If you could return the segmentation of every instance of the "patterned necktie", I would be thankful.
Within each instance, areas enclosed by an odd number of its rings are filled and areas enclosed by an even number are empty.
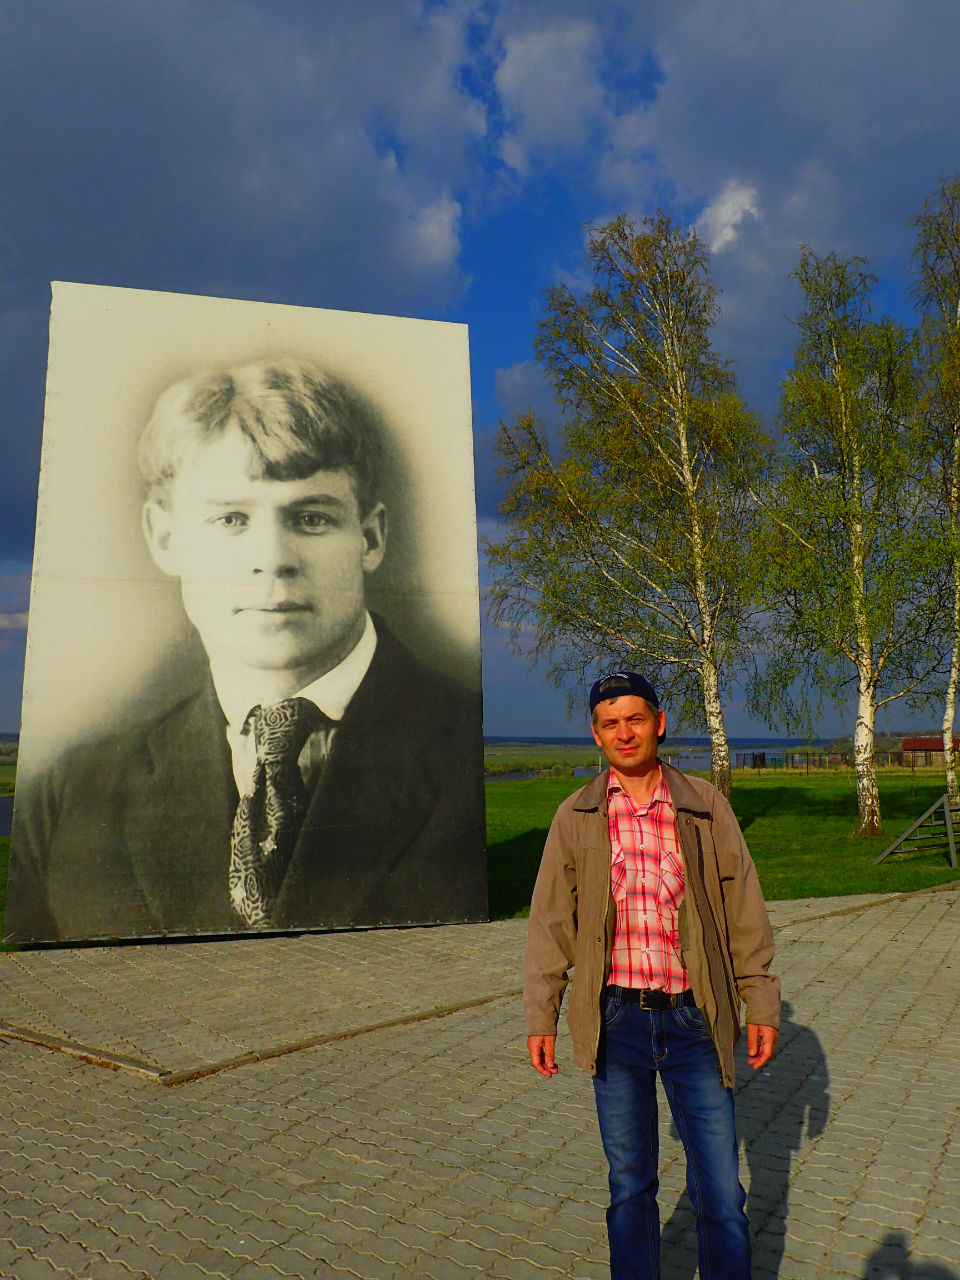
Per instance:
[[[232,828],[229,888],[232,905],[249,925],[260,928],[271,924],[271,913],[290,860],[307,806],[307,792],[297,761],[309,736],[326,721],[322,713],[306,698],[292,698],[267,706],[256,706],[249,714],[246,723],[252,727],[257,752],[252,794],[241,797]]]

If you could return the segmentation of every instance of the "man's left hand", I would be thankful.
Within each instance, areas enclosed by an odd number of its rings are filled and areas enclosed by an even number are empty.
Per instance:
[[[776,1028],[765,1025],[747,1023],[747,1034],[748,1062],[753,1069],[757,1070],[763,1066],[770,1060],[774,1053],[778,1037],[778,1032]]]

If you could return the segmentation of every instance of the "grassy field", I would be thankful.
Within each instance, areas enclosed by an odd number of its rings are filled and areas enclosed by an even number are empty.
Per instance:
[[[13,794],[16,771],[16,763],[0,763],[0,795],[8,795]]]
[[[871,861],[944,792],[944,780],[940,773],[884,770],[879,779],[886,833],[869,841],[852,835],[856,822],[856,802],[853,778],[849,771],[822,771],[807,776],[780,771],[758,774],[746,771],[734,773],[733,805],[755,861],[766,896],[773,899],[912,890],[960,879],[944,857],[891,858],[875,868]],[[491,916],[505,918],[526,915],[546,833],[556,808],[583,781],[569,777],[522,780],[489,779],[486,785]],[[0,838],[0,913],[5,893],[9,838]]]
[[[737,772],[733,782],[733,805],[754,858],[766,896],[770,899],[824,896],[917,889],[960,878],[944,858],[891,858],[875,868],[871,861],[945,791],[942,774],[883,771],[879,782],[886,834],[871,840],[855,837],[856,799],[852,773],[822,771],[809,776],[781,771],[760,774]],[[491,914],[496,918],[525,915],[549,823],[559,802],[583,783],[575,779],[493,780],[487,782],[487,813]]]
[[[512,743],[507,742],[484,746],[484,763],[487,776],[532,772],[569,776],[574,768],[596,767],[598,756],[597,749],[591,745]]]

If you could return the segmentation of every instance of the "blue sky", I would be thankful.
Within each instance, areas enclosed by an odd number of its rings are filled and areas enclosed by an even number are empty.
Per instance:
[[[0,470],[0,731],[18,727],[44,388],[49,280],[58,279],[464,321],[470,325],[480,530],[494,532],[498,494],[490,453],[497,422],[532,406],[549,417],[551,402],[530,356],[543,289],[555,280],[580,278],[584,225],[624,210],[638,218],[660,207],[700,230],[711,249],[724,312],[714,337],[755,409],[773,414],[778,382],[790,357],[797,298],[789,277],[800,244],[865,254],[879,278],[882,308],[904,314],[912,216],[943,174],[960,172],[960,79],[955,74],[960,8],[948,0],[801,0],[787,7],[768,0],[649,2],[410,0],[77,0],[0,0],[4,32],[0,53],[0,373],[4,393],[3,464]],[[563,734],[580,730],[566,719],[565,702],[484,623],[486,729],[491,733]],[[758,731],[732,699],[728,727],[734,735]],[[911,722],[896,709],[880,727]],[[830,715],[820,729],[837,732],[843,721]]]

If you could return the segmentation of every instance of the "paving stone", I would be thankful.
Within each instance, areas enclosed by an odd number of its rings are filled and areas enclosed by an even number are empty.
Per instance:
[[[867,1260],[863,1251],[855,1248],[849,1249],[842,1245],[828,1251],[823,1260],[822,1267],[825,1276],[835,1277],[857,1277],[857,1280],[863,1280],[866,1275],[865,1268]]]
[[[87,1259],[81,1270],[76,1273],[76,1280],[160,1280],[159,1272],[155,1270],[151,1272],[134,1272],[117,1260],[94,1256]]]
[[[18,1280],[58,1280],[64,1280],[68,1275],[67,1271],[56,1266],[46,1259],[37,1257],[29,1253],[25,1253],[20,1256],[18,1263]]]
[[[552,1280],[558,1273],[552,1270],[546,1270],[542,1267],[526,1259],[513,1256],[505,1257],[499,1254],[490,1268],[483,1274],[502,1278],[502,1280]],[[606,1273],[609,1275],[609,1266]]]
[[[257,1261],[243,1264],[232,1272],[231,1280],[276,1280],[280,1273],[273,1267]]]
[[[415,1263],[417,1269],[414,1274],[426,1280],[463,1280],[463,1276],[470,1274],[469,1270],[465,1271],[464,1265],[449,1258],[430,1254],[418,1256]],[[523,1280],[520,1276],[516,1280]],[[487,1271],[483,1274],[492,1274]]]
[[[339,1269],[348,1271],[364,1280],[392,1280],[405,1275],[404,1271],[393,1264],[384,1262],[371,1253],[359,1249],[341,1255],[336,1262]]]

